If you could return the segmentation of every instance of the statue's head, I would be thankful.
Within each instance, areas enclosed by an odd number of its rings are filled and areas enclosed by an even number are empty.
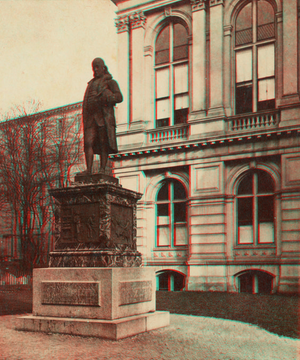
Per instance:
[[[104,61],[100,58],[95,58],[92,63],[92,67],[94,76],[95,78],[99,78],[103,76],[103,75],[107,73],[107,67],[105,65]]]

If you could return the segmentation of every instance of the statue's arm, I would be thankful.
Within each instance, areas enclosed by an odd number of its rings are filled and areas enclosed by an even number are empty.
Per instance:
[[[108,89],[105,90],[103,94],[105,97],[106,102],[110,105],[114,105],[123,101],[123,97],[117,82],[113,80],[111,80],[108,85]]]

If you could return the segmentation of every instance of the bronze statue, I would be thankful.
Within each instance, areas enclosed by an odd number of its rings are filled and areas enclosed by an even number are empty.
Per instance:
[[[102,58],[97,58],[92,61],[92,66],[94,78],[89,82],[84,96],[82,113],[84,129],[84,149],[87,169],[79,175],[88,175],[92,173],[93,158],[94,154],[100,154],[100,171],[104,173],[109,153],[118,153],[116,138],[116,123],[114,113],[114,107],[116,103],[122,102],[123,98],[117,83],[108,71]]]

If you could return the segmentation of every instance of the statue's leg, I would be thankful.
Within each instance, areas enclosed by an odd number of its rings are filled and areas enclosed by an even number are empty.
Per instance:
[[[93,152],[93,143],[96,136],[96,129],[93,127],[86,130],[84,136],[84,148],[86,163],[87,169],[85,172],[86,174],[90,174],[92,173],[93,157],[94,153]]]
[[[105,127],[100,127],[99,130],[99,137],[101,146],[100,163],[100,168],[104,173],[108,158],[108,142],[107,133]]]

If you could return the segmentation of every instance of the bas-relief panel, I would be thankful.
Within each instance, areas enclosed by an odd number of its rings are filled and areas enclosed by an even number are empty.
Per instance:
[[[119,287],[119,305],[125,305],[143,302],[150,301],[152,300],[152,281],[131,281],[129,282],[120,282]]]
[[[100,306],[100,301],[99,282],[52,282],[41,282],[41,293],[42,291],[41,301],[43,305],[68,305],[91,306]]]
[[[285,174],[284,179],[286,187],[287,186],[300,185],[300,156],[295,156],[291,157],[286,157],[284,160],[284,168]]]
[[[194,172],[194,186],[191,188],[194,188],[197,193],[202,192],[200,193],[219,192],[220,190],[220,175],[221,177],[220,169],[220,165],[216,165],[212,166],[200,167],[195,167]]]

